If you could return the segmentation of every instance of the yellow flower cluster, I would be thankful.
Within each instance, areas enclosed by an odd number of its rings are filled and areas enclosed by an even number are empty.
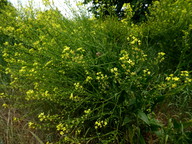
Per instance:
[[[41,113],[38,115],[39,120],[42,121],[46,119],[46,117],[44,113],[45,112]]]
[[[3,108],[8,108],[10,106],[8,104],[4,103],[2,105]]]
[[[171,74],[167,77],[166,78],[167,81],[173,80],[171,81],[179,81],[181,79],[179,77],[175,77],[173,76],[175,75]]]
[[[84,112],[86,115],[90,113],[91,113],[91,109],[86,109],[88,110],[84,110]]]
[[[38,90],[39,88],[39,83],[38,82],[34,82],[34,89]]]
[[[0,93],[0,99],[6,97],[5,94],[6,93]]]
[[[102,74],[102,72],[97,72],[96,75],[97,75],[96,79],[99,80],[101,80],[108,79],[107,75]]]
[[[165,54],[164,52],[159,52],[157,58],[158,61],[160,62],[164,61],[165,57],[164,58]]]
[[[9,27],[6,27],[4,32],[10,35],[11,32],[12,34],[15,30],[15,28],[11,26],[7,26]]]
[[[131,45],[135,45],[136,44],[141,45],[141,40],[140,40],[134,36],[130,35],[131,36],[127,38],[128,41],[132,41],[130,43]]]
[[[109,85],[108,87],[108,83],[107,79],[108,81],[108,76],[103,74],[102,72],[97,72],[96,75],[96,81],[97,79],[100,85],[99,86],[99,87],[101,90],[102,91],[105,93],[108,91],[105,91],[107,87],[108,89]]]
[[[69,98],[70,99],[77,102],[78,101],[80,101],[82,99],[78,96],[74,96],[74,94],[72,92]]]
[[[71,57],[70,56],[70,54],[74,54],[74,51],[69,48],[71,47],[65,46],[64,47],[61,57],[66,59],[67,58]]]
[[[171,88],[176,88],[178,84],[176,82],[180,81],[180,78],[175,76],[172,74],[170,74],[167,78],[166,76],[166,80],[171,82],[170,85],[171,83]]]
[[[46,90],[46,91],[42,93],[42,96],[47,98],[50,97],[49,91]]]
[[[78,48],[77,51],[84,52],[86,51],[82,48]]]
[[[185,78],[185,81],[183,82],[187,83],[191,83],[192,82],[192,78],[189,78],[189,72],[187,71],[181,71],[181,75],[180,73],[181,77]]]
[[[37,99],[38,100],[42,98],[46,98],[47,99],[52,100],[51,94],[49,94],[49,91],[45,90],[46,91],[41,90],[37,91],[31,89],[27,91],[26,94],[26,100],[32,100]],[[37,90],[39,89],[37,88],[39,84],[40,83],[35,82],[34,85],[34,86],[36,89]]]
[[[34,94],[34,90],[29,90],[25,93],[28,95],[30,95]]]
[[[165,55],[165,53],[163,52],[159,52],[158,55],[160,57]]]
[[[7,46],[9,45],[9,42],[5,42],[4,45]]]
[[[63,126],[65,125],[61,123],[56,126],[58,132],[59,131],[60,131],[60,135],[65,135],[63,134],[68,133],[67,127],[68,125]]]
[[[28,122],[28,127],[32,129],[35,129],[36,128],[36,124],[32,122]]]
[[[19,71],[19,73],[23,73],[26,72],[26,66],[23,66]]]
[[[48,122],[47,121],[51,122],[58,118],[58,115],[57,114],[53,115],[47,114],[46,116],[44,112],[43,112],[39,114],[38,117],[41,122],[43,121],[46,122],[44,121]]]
[[[188,78],[186,78],[185,83],[191,83],[192,81],[192,79]]]
[[[26,94],[26,100],[28,100],[35,99],[35,95],[34,90],[31,90],[31,89],[27,91]]]
[[[107,124],[107,120],[103,121],[104,120],[100,121],[96,121],[95,124],[95,129],[101,128],[106,126]]]
[[[115,67],[110,70],[112,74],[113,73],[114,73],[116,78],[118,77],[119,73],[118,72],[118,68]]]
[[[189,76],[189,72],[187,71],[181,71],[180,75],[176,76],[173,75],[175,74],[170,74],[170,75],[166,77],[166,81],[167,81],[170,86],[171,84],[171,88],[175,88],[180,85],[186,84],[187,85],[191,85],[192,80]]]
[[[85,81],[88,82],[90,82],[93,78],[91,76],[87,76]]]
[[[189,72],[187,71],[181,71],[181,74],[180,75],[184,77],[188,77],[189,76]]]
[[[143,69],[144,76],[150,75],[152,73],[148,70],[150,69],[145,69],[144,71]]]
[[[123,64],[128,64],[129,66],[127,67],[131,68],[130,67],[135,65],[135,62],[134,61],[130,59],[129,54],[127,51],[123,50],[121,51],[121,55],[122,55],[119,59],[122,63]],[[125,66],[126,65],[122,65],[123,69]]]
[[[75,90],[82,90],[83,88],[82,84],[81,86],[79,82],[75,83],[74,82]]]
[[[86,51],[82,48],[78,48],[77,50],[73,50],[69,47],[68,46],[64,46],[64,48],[61,56],[65,61],[66,59],[68,63],[74,63],[74,62],[79,64],[83,64],[85,63],[83,53],[84,52]]]

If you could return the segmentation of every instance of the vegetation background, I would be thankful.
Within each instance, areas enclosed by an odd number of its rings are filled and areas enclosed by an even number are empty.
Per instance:
[[[89,17],[80,11],[74,13],[73,19],[64,17],[58,9],[52,6],[51,2],[44,0],[44,5],[50,8],[45,11],[36,10],[32,5],[18,10],[5,0],[0,0],[0,143],[5,144],[39,144],[87,143],[122,144],[160,144],[188,144],[192,143],[192,63],[192,0],[133,1],[124,3],[123,10],[118,12],[114,4],[109,1],[93,1],[92,9],[93,15]],[[84,1],[85,4],[90,1]],[[98,8],[93,9],[96,5]],[[139,13],[140,17],[136,17]]]

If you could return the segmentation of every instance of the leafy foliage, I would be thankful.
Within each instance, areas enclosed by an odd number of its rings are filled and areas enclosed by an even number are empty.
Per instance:
[[[120,18],[126,17],[126,4],[128,3],[130,4],[133,11],[133,15],[132,19],[134,22],[138,22],[143,21],[146,19],[145,14],[149,12],[148,10],[148,6],[152,4],[152,0],[84,0],[84,4],[88,4],[88,3],[92,2],[92,6],[89,7],[89,11],[91,11],[97,17],[104,17],[108,15],[115,15]]]
[[[26,100],[21,105],[34,105],[33,109],[37,120],[29,122],[28,125],[31,130],[41,129],[53,137],[42,141],[35,133],[31,133],[39,142],[74,143],[129,143],[133,144],[138,143],[156,142],[161,143],[191,143],[191,128],[192,76],[189,66],[191,62],[186,60],[191,53],[189,53],[191,41],[191,2],[182,0],[178,1],[163,0],[160,2],[155,2],[149,9],[151,14],[148,18],[148,22],[136,25],[131,22],[131,17],[134,12],[130,11],[130,15],[125,19],[120,21],[115,17],[109,17],[104,20],[100,19],[92,19],[82,15],[71,20],[66,18],[56,9],[50,9],[46,11],[35,11],[30,8],[23,9],[18,15],[10,14],[4,11],[1,18],[6,23],[2,23],[0,29],[1,34],[11,37],[14,41],[10,41],[8,38],[1,44],[2,56],[7,64],[3,66],[6,74],[10,75],[11,82],[9,84],[12,89],[17,92],[13,96]],[[173,62],[172,55],[179,56],[173,59],[180,57],[177,63]],[[2,95],[6,98],[9,93],[5,91]],[[38,112],[35,111],[38,106]]]
[[[192,21],[190,18],[192,13],[191,8],[192,4],[191,1],[184,1],[186,2],[177,1],[171,0],[173,1],[164,1],[160,2],[156,1],[150,8],[151,12],[151,16],[148,17],[148,22],[142,25],[143,35],[142,33],[144,40],[142,41],[146,41],[151,48],[150,51],[156,50],[165,52],[167,55],[166,63],[167,67],[176,70],[176,69],[191,70],[191,66],[190,66],[192,63],[189,57],[191,57],[191,47],[188,45],[191,45],[191,33],[192,35],[191,26]]]

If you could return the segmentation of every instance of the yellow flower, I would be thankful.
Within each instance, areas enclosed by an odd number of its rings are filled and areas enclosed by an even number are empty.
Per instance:
[[[134,63],[130,58],[127,62],[133,66],[134,65],[136,64]]]
[[[143,70],[144,74],[145,77],[147,75],[145,74],[149,75],[152,73],[147,69],[145,70]]]
[[[107,124],[107,121],[104,121],[104,126],[108,125]]]
[[[131,72],[132,77],[133,76],[136,75],[136,72]]]
[[[138,41],[134,40],[130,42],[132,45],[136,43]]]
[[[62,131],[60,131],[60,135],[64,135],[64,132]]]
[[[29,122],[28,125],[30,127],[34,124],[31,122]]]
[[[171,80],[171,77],[166,77],[167,82],[168,81]]]
[[[102,73],[101,72],[97,72],[96,75],[101,75]]]
[[[73,99],[74,97],[72,92],[69,98],[69,99]]]
[[[192,79],[186,78],[185,83],[189,83],[192,82]]]
[[[179,75],[188,77],[189,76],[189,72],[187,71],[181,71],[181,74]]]
[[[172,77],[175,75],[171,74],[168,76]]]
[[[19,71],[19,73],[25,72],[26,70],[26,66],[23,66]]]
[[[61,123],[56,126],[56,127],[58,131],[62,129],[63,128],[63,124]]]
[[[88,76],[87,77],[85,81],[88,82],[93,79],[92,77]]]
[[[179,78],[177,77],[173,77],[172,80],[177,81],[179,81]]]
[[[43,96],[48,97],[50,96],[49,91],[46,90],[43,94]]]
[[[160,52],[159,51],[158,56],[164,56],[166,54],[164,52]]]
[[[81,89],[84,87],[82,86],[81,86],[79,82],[75,83],[74,84],[76,90]]]
[[[80,99],[80,97],[72,95],[74,94],[72,92],[69,98],[70,99],[74,101],[79,101]]]
[[[81,51],[83,52],[86,51],[82,48],[78,48],[77,51]]]
[[[6,46],[10,44],[7,42],[4,43],[5,47]]]
[[[174,85],[173,83],[171,87],[173,88],[177,87],[177,84],[174,83]]]
[[[5,102],[3,105],[2,103],[2,107],[7,108],[8,108],[8,106]]]
[[[32,122],[28,122],[28,126],[29,128],[33,128],[34,129],[35,128],[35,124]]]
[[[85,115],[86,114],[89,114],[91,111],[91,109],[87,109],[89,110],[84,110]]]
[[[96,121],[95,124],[95,129],[105,127],[107,125],[107,121],[105,120],[106,121],[101,120],[103,121]]]
[[[28,95],[34,94],[34,90],[29,90],[25,93]]]
[[[70,47],[66,46],[64,46],[63,54],[64,52],[65,54],[65,52],[70,50]]]
[[[45,112],[41,113],[38,115],[39,120],[42,121],[46,119],[46,115],[45,117],[44,113]]]
[[[13,121],[18,121],[19,119],[17,117],[13,117]]]

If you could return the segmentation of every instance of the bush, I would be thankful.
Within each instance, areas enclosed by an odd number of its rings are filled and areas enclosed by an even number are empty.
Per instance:
[[[57,135],[58,139],[44,140],[46,141],[62,143],[143,143],[151,141],[166,142],[183,142],[190,142],[191,127],[187,128],[191,123],[189,115],[184,118],[173,119],[171,116],[166,119],[157,118],[160,113],[157,109],[159,106],[172,104],[177,98],[177,105],[182,106],[181,102],[185,102],[183,109],[190,108],[192,87],[191,89],[192,80],[190,71],[177,69],[177,71],[171,70],[169,75],[166,70],[167,66],[167,61],[172,62],[170,45],[178,46],[182,45],[183,49],[176,49],[179,58],[185,59],[187,57],[180,51],[189,48],[190,38],[188,32],[183,36],[184,42],[180,40],[172,44],[172,38],[169,38],[167,26],[172,25],[171,20],[164,24],[160,19],[160,8],[162,12],[168,1],[162,1],[162,7],[158,8],[156,13],[152,10],[148,23],[144,23],[140,25],[131,25],[131,22],[119,21],[115,18],[108,18],[103,21],[90,19],[85,16],[76,17],[71,20],[63,17],[58,10],[52,9],[45,11],[36,11],[28,10],[21,13],[16,18],[17,23],[13,25],[6,25],[1,27],[1,32],[14,38],[14,44],[7,41],[2,45],[3,57],[7,63],[6,68],[6,73],[10,75],[12,88],[20,92],[14,96],[24,98],[29,103],[34,104],[34,107],[40,107],[35,116],[39,119],[37,122],[30,122],[28,126],[32,129],[40,129]],[[189,63],[178,61],[179,65],[174,63],[170,63],[171,67],[177,67],[182,68],[182,63],[184,68],[188,68]],[[191,28],[185,24],[183,20],[180,26],[183,30],[191,32]],[[162,47],[153,51],[157,45]],[[167,43],[160,37],[166,37]],[[173,31],[177,28],[174,24]],[[176,18],[181,15],[175,15]],[[168,16],[164,18],[169,20]],[[180,131],[182,128],[182,136]],[[165,123],[169,120],[168,124]]]
[[[192,22],[191,18],[192,12],[191,8],[192,4],[191,1],[187,0],[187,1],[164,0],[160,2],[158,1],[154,2],[152,6],[150,8],[150,14],[148,17],[148,21],[145,23],[141,24],[138,29],[142,31],[141,33],[142,40],[144,44],[145,42],[144,47],[147,43],[147,51],[151,52],[152,53],[162,51],[166,53],[167,54],[166,61],[165,65],[166,65],[165,69],[169,69],[176,70],[176,69],[191,70],[190,64],[191,65],[192,63],[190,59],[189,61],[189,57],[191,57],[191,47],[189,46],[191,43],[191,27]]]

